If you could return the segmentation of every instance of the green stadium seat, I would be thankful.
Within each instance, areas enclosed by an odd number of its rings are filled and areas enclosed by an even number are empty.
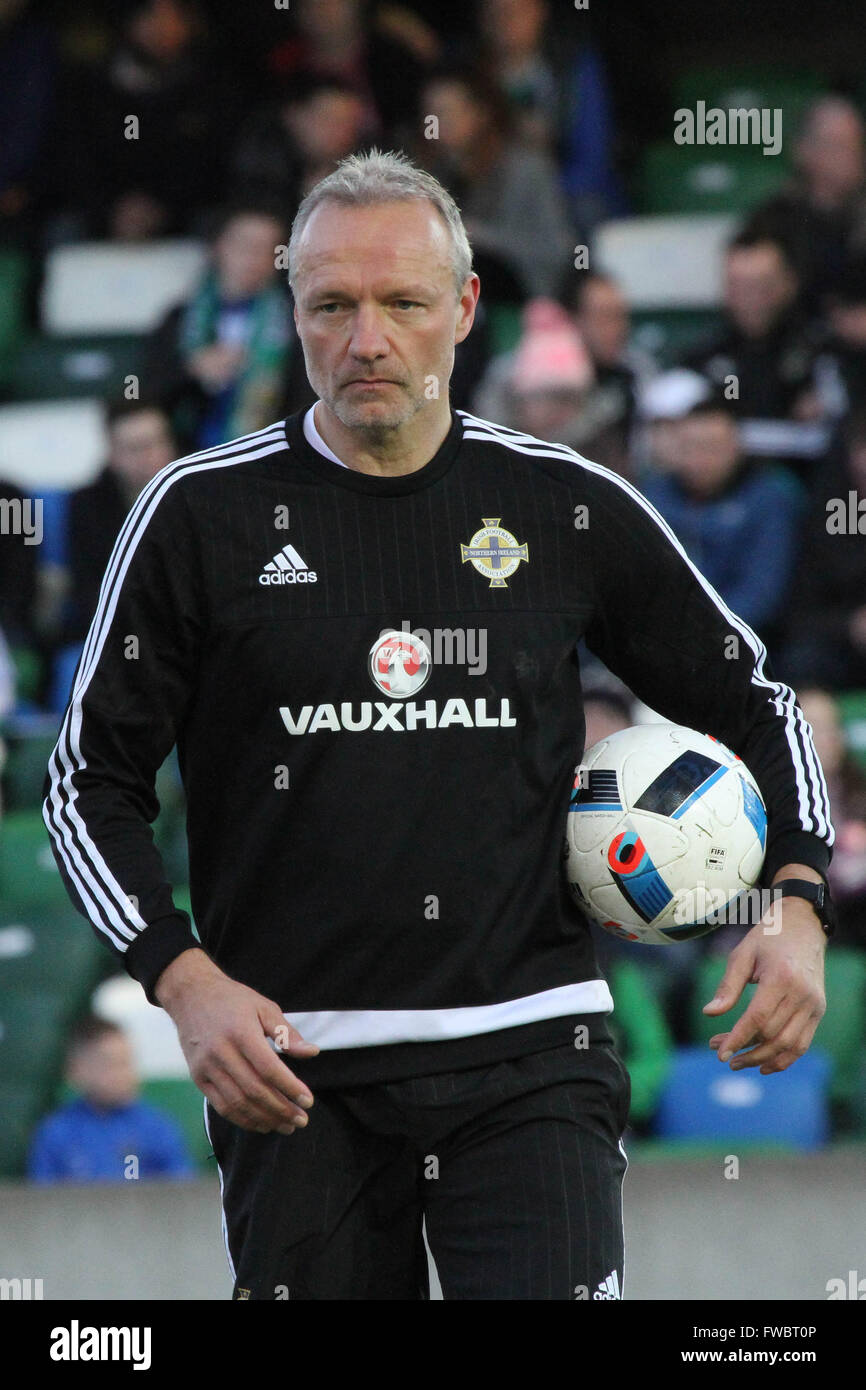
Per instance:
[[[10,364],[5,377],[5,392],[11,399],[35,401],[120,395],[129,374],[140,375],[143,352],[143,338],[130,335],[56,338],[32,335],[22,343]]]
[[[823,82],[817,72],[798,72],[751,66],[699,67],[685,69],[674,82],[674,106],[694,109],[698,101],[706,102],[707,107],[734,108],[780,108],[783,112],[783,137],[787,143],[805,110],[823,91]]]
[[[847,746],[854,757],[866,772],[866,691],[854,691],[841,694],[836,698],[843,726]]]
[[[721,317],[718,311],[713,309],[647,309],[632,311],[632,336],[636,345],[653,356],[664,366],[672,366],[680,362],[689,351],[709,339],[720,326]]]
[[[686,146],[674,144],[672,134],[670,139],[650,145],[645,154],[640,174],[640,205],[646,213],[734,213],[744,215],[779,191],[790,173],[780,156],[764,156],[760,148],[723,146]]]
[[[191,1079],[179,1078],[154,1078],[143,1081],[141,1089],[141,1099],[159,1109],[171,1117],[181,1129],[193,1160],[205,1168],[211,1159],[212,1151],[204,1129],[203,1118],[204,1097]]]
[[[31,1084],[0,1076],[0,1113],[2,1120],[0,1127],[0,1179],[20,1178],[24,1173],[30,1137],[36,1124],[52,1102],[52,1086],[50,1082]]]
[[[76,1011],[76,991],[58,987],[56,981],[63,978],[59,962],[55,962],[55,983],[52,991],[45,985],[37,988],[6,985],[5,979],[8,962],[4,962],[4,983],[0,991],[0,1077],[49,1089],[55,1082],[64,1051],[67,1029]]]
[[[0,253],[0,381],[4,378],[15,359],[25,328],[27,317],[27,297],[30,274],[30,262],[25,253],[12,248],[1,248]]]
[[[866,954],[831,944],[826,956],[825,971],[827,1010],[816,1031],[814,1045],[822,1050],[831,1061],[830,1098],[841,1111],[856,1110],[859,1096],[866,1085]],[[729,1030],[744,1011],[758,986],[749,984],[744,991],[744,1001],[727,1014],[711,1017],[702,1013],[702,1006],[712,998],[725,970],[726,958],[719,956],[709,956],[698,967],[690,1008],[690,1032],[693,1043],[706,1043],[717,1033]]]
[[[516,346],[520,338],[522,329],[522,308],[519,304],[495,303],[489,306],[490,331],[492,355],[498,355],[512,351]]]
[[[19,701],[29,703],[37,701],[43,678],[43,662],[39,653],[31,648],[17,645],[10,650],[14,666],[17,697]]]
[[[8,991],[23,988],[53,990],[60,978],[73,1006],[85,1004],[94,988],[112,965],[112,957],[105,949],[84,917],[75,910],[68,898],[64,906],[40,907],[15,905],[4,894],[0,900],[0,1002]]]
[[[866,955],[856,950],[831,946],[827,952],[825,963],[827,1010],[816,1031],[815,1041],[833,1060],[831,1099],[842,1107],[851,1108],[866,1077]]]
[[[0,834],[0,913],[19,912],[55,907],[61,911],[69,911],[70,900],[56,863],[41,812],[34,810],[11,812],[4,817]]]
[[[57,731],[53,728],[51,732],[8,736],[8,758],[4,774],[4,806],[8,812],[34,810],[41,807],[43,796],[43,787],[49,760],[57,741]]]
[[[630,1123],[642,1125],[647,1124],[653,1115],[673,1058],[674,1049],[673,1040],[651,976],[642,964],[622,956],[616,956],[609,966],[608,975],[616,1007],[610,1019],[610,1027],[618,1049],[625,1062],[631,1078]]]

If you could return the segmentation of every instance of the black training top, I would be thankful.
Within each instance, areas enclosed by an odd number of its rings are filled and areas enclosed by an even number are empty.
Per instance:
[[[383,479],[340,466],[304,437],[303,413],[163,468],[134,504],[115,545],[46,782],[44,815],[71,898],[148,992],[173,957],[196,942],[187,915],[175,908],[149,826],[157,814],[154,775],[176,742],[187,796],[191,903],[202,946],[228,974],[271,997],[321,1054],[300,1069],[310,1084],[386,1079],[502,1059],[568,1039],[582,1022],[601,1037],[612,1000],[596,963],[589,929],[563,884],[561,853],[570,792],[585,740],[577,640],[585,642],[642,700],[670,720],[713,734],[740,755],[758,780],[770,814],[764,883],[787,861],[826,869],[833,837],[821,767],[792,691],[772,675],[763,645],[691,565],[669,527],[632,485],[569,449],[454,410],[449,432],[430,462],[412,474]]]

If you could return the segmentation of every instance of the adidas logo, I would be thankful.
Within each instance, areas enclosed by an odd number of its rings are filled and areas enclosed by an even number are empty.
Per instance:
[[[317,582],[317,573],[309,569],[293,545],[287,543],[267,565],[259,576],[259,583],[265,585],[278,585]]]
[[[621,1300],[622,1297],[619,1283],[618,1274],[615,1269],[600,1283],[596,1291],[593,1295],[593,1300]]]

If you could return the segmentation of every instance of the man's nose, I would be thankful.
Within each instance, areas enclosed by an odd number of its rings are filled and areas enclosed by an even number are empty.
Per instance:
[[[361,306],[356,311],[352,327],[351,350],[357,358],[370,359],[387,354],[389,348],[380,311],[372,306]]]

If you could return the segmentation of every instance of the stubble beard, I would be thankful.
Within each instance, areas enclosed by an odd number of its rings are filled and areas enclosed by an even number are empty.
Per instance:
[[[412,392],[410,388],[398,385],[402,397],[385,411],[371,417],[361,401],[355,403],[345,393],[317,390],[320,397],[340,422],[371,447],[381,446],[393,438],[394,433],[410,422],[421,410],[425,403],[423,397]]]

